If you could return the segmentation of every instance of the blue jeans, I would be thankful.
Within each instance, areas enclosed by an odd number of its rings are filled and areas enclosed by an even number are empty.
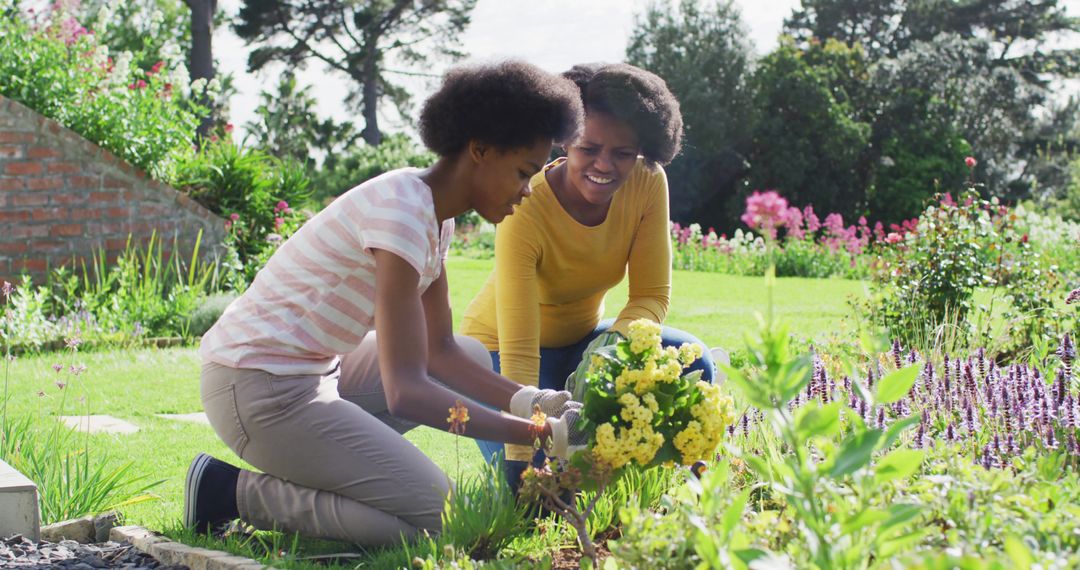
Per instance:
[[[614,319],[608,319],[600,322],[594,330],[576,343],[565,347],[540,349],[539,388],[544,389],[560,390],[564,388],[567,377],[576,370],[589,343],[614,324]],[[685,343],[696,343],[702,347],[702,357],[692,363],[687,372],[699,370],[703,373],[701,379],[711,383],[716,375],[716,368],[708,347],[701,341],[690,333],[663,325],[661,335],[662,346],[679,346]],[[503,460],[504,450],[504,443],[477,439],[477,444],[485,459],[495,463]],[[504,461],[504,473],[512,488],[516,489],[526,466],[525,461]],[[498,351],[491,351],[494,372],[501,372],[500,358]],[[543,452],[538,452],[532,463],[537,466],[543,465]]]

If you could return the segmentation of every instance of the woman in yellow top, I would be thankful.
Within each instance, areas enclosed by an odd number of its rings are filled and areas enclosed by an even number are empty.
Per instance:
[[[491,351],[495,370],[522,385],[562,390],[570,375],[571,386],[581,380],[593,349],[614,343],[627,334],[630,322],[643,317],[662,324],[667,312],[671,287],[671,256],[668,185],[662,165],[669,163],[679,151],[683,125],[678,103],[661,77],[627,64],[579,65],[564,74],[580,87],[586,113],[583,135],[566,149],[566,156],[549,164],[531,179],[532,195],[496,228],[495,270],[464,314],[462,332],[481,341]],[[690,368],[702,370],[704,380],[711,381],[716,371],[708,350],[698,339],[680,330],[664,326],[662,336],[665,346],[691,342],[702,344],[703,356]],[[605,294],[629,273],[629,300],[616,319],[602,321]],[[506,477],[515,486],[533,453],[531,447],[506,446]],[[502,443],[478,441],[485,458],[492,459],[502,448]]]

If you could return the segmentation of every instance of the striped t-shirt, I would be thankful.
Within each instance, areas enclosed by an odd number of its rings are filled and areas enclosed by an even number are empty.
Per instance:
[[[351,352],[374,326],[375,280],[374,248],[393,252],[414,267],[420,276],[419,293],[424,292],[440,273],[454,230],[453,218],[438,226],[430,188],[419,177],[419,169],[410,168],[391,171],[351,189],[317,214],[279,248],[243,295],[232,303],[202,339],[199,354],[204,360],[235,368],[253,368],[280,375],[323,374],[335,367],[337,356]]]

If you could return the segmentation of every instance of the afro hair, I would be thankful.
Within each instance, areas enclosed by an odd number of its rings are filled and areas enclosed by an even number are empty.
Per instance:
[[[571,81],[522,61],[509,60],[496,63],[460,66],[446,73],[439,90],[425,101],[420,115],[419,129],[424,145],[441,156],[452,156],[463,150],[471,140],[507,150],[531,146],[541,139],[548,139],[558,144],[573,140],[579,132],[583,115],[583,107],[579,92]]]
[[[591,63],[578,65],[563,73],[563,77],[573,81],[578,87],[584,103],[586,113],[595,112],[607,113],[628,124],[638,136],[641,143],[643,157],[649,165],[667,165],[680,152],[683,127],[683,123],[678,101],[661,78],[650,72],[628,64],[603,64]]]

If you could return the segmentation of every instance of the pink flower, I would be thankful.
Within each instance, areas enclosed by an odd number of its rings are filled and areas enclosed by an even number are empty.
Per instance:
[[[233,132],[235,126],[231,123],[227,123],[224,127],[224,131],[225,133],[229,133]]]
[[[274,224],[275,227],[275,231],[280,231],[285,222],[283,218],[279,217],[275,217]]]
[[[889,232],[885,239],[886,243],[895,244],[900,242],[904,239],[899,233],[893,232]]]
[[[240,218],[239,214],[237,213],[231,213],[229,217],[230,221],[235,222],[237,222]]]
[[[785,224],[788,202],[772,189],[763,193],[756,191],[746,199],[746,210],[740,219],[750,227],[764,233],[771,239],[775,239],[777,228]]]
[[[159,61],[155,63],[147,73],[147,75],[153,75],[159,73],[164,66],[164,61]]]
[[[60,23],[61,35],[66,45],[70,46],[78,41],[78,38],[84,35],[88,35],[89,31],[78,22],[76,18],[72,16]]]
[[[977,164],[977,160],[973,157],[971,156],[967,156],[964,160],[965,164],[969,169],[973,169]]]
[[[808,205],[803,209],[803,217],[806,223],[806,231],[810,233],[815,233],[820,229],[821,225],[820,220],[814,211],[812,206]]]
[[[803,213],[798,207],[789,207],[785,214],[785,224],[787,228],[787,233],[790,237],[801,240],[805,237],[805,232],[803,228]]]
[[[277,203],[274,209],[274,214],[280,213],[284,213],[286,214],[291,213],[291,209],[286,201],[282,200]]]

